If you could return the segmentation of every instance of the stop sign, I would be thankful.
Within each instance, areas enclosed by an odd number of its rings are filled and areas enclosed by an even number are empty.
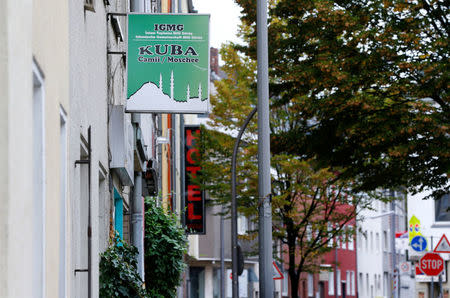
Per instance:
[[[431,276],[435,276],[438,275],[443,271],[444,267],[444,261],[440,256],[439,254],[433,253],[427,253],[420,259],[419,263],[419,267],[421,271],[427,275]]]

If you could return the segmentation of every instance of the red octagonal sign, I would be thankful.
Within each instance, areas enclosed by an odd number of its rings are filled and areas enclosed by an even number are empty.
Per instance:
[[[420,259],[419,263],[419,267],[422,272],[429,276],[436,276],[440,274],[443,271],[444,267],[444,261],[440,256],[439,254],[433,253],[427,253]]]

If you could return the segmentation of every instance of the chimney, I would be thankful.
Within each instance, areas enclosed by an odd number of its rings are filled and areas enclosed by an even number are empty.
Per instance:
[[[218,49],[213,47],[211,47],[210,50],[210,70],[216,74],[220,73],[219,72],[219,64]]]

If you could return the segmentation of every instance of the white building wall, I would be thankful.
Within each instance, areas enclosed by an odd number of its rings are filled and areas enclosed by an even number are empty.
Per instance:
[[[415,195],[408,195],[408,221],[414,214],[420,221],[420,232],[428,240],[428,250],[431,251],[438,243],[444,233],[450,240],[450,222],[439,222],[435,221],[435,201],[431,199],[424,200],[423,198],[430,194],[430,192],[425,192]],[[424,298],[430,297],[431,282],[417,282],[416,285],[415,297],[419,297],[422,293]],[[444,292],[450,292],[450,283],[447,272],[447,282],[442,283]],[[446,261],[446,269],[448,273],[450,269],[449,262],[450,254],[440,254]],[[437,281],[434,286],[436,286],[434,294],[438,295]],[[431,246],[431,238],[433,238],[433,246]],[[410,249],[410,255],[413,253]]]
[[[31,268],[33,247],[32,242],[32,202],[33,196],[32,175],[26,175],[32,171],[32,136],[31,130],[32,124],[32,53],[31,49],[32,17],[31,1],[4,0],[0,2],[0,75],[0,147],[0,194],[1,198],[0,211],[0,297],[12,298],[17,297],[34,297],[30,282],[33,278]]]
[[[55,2],[50,0],[33,1],[32,49],[34,59],[42,72],[43,77],[44,131],[44,160],[43,169],[45,178],[43,187],[45,194],[43,216],[45,229],[44,234],[45,248],[44,257],[44,268],[45,272],[43,289],[45,297],[59,297],[59,288],[64,286],[65,275],[60,273],[60,254],[64,253],[60,247],[61,207],[60,209],[61,200],[60,177],[65,174],[62,166],[61,154],[60,131],[60,117],[61,109],[69,113],[69,56],[68,3],[64,1]],[[70,275],[65,271],[66,276]]]
[[[93,1],[95,12],[85,9],[85,0],[69,1],[70,19],[69,23],[70,61],[70,92],[69,159],[69,187],[71,195],[70,214],[70,241],[71,245],[69,255],[71,259],[70,270],[70,280],[68,297],[87,297],[87,272],[78,272],[74,274],[74,270],[87,269],[87,204],[89,183],[87,179],[87,165],[81,164],[75,165],[75,161],[87,158],[83,151],[87,152],[88,128],[91,127],[91,172],[90,187],[92,240],[91,267],[92,297],[97,297],[99,289],[98,279],[99,273],[100,233],[104,240],[109,231],[99,230],[99,219],[103,213],[99,211],[99,206],[108,207],[105,203],[99,204],[99,197],[109,201],[112,195],[108,191],[105,195],[99,194],[99,185],[102,177],[106,176],[108,168],[108,116],[107,55],[107,32],[106,7],[103,1]],[[101,184],[104,190],[108,190],[108,179]]]
[[[357,274],[355,278],[358,282],[358,289],[359,297],[370,297],[371,287],[375,298],[376,297],[383,297],[383,283],[379,282],[380,288],[375,282],[375,276],[383,278],[383,261],[384,253],[382,236],[383,234],[383,230],[382,221],[388,219],[385,217],[372,218],[384,214],[382,206],[383,203],[376,201],[373,205],[374,210],[362,210],[361,217],[365,219],[358,222],[358,228],[362,230],[357,232],[356,242],[357,256]],[[369,276],[369,283],[367,286],[366,277]],[[360,276],[362,273],[362,282],[360,282]],[[377,233],[379,235],[379,239],[377,242]]]
[[[62,173],[61,164],[65,162],[60,156],[60,108],[68,109],[68,9],[66,2],[38,1],[7,1],[0,2],[0,40],[3,46],[0,52],[0,106],[1,113],[0,130],[3,136],[0,147],[2,171],[0,175],[0,184],[2,191],[2,206],[0,210],[0,297],[58,297],[61,281],[59,273],[60,265],[60,231],[61,215],[60,202],[61,198],[60,185]],[[35,99],[39,99],[40,104],[34,107]],[[38,131],[34,124],[38,122],[41,126]],[[33,179],[38,172],[40,179]],[[33,87],[38,82],[38,88]],[[34,147],[35,142],[40,146]]]
[[[356,278],[358,282],[358,292],[361,297],[391,297],[392,291],[392,275],[393,271],[392,262],[392,239],[391,222],[392,218],[391,211],[391,203],[384,203],[380,201],[374,201],[371,206],[372,210],[364,210],[360,213],[362,219],[358,221],[357,244],[357,264],[358,272]],[[395,202],[395,232],[406,231],[405,219],[406,215],[405,200],[399,200]],[[409,276],[402,276],[403,286],[399,292],[401,297],[407,297],[408,289],[412,288],[413,284]],[[398,246],[396,246],[397,268],[399,264],[405,261],[405,252]],[[400,193],[396,192],[397,197],[403,196]]]

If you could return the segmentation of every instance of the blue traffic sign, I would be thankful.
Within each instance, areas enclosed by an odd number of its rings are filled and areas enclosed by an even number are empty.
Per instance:
[[[418,252],[420,252],[424,251],[427,247],[427,241],[425,238],[425,237],[418,235],[420,236],[415,236],[411,241],[411,245],[412,249]]]

